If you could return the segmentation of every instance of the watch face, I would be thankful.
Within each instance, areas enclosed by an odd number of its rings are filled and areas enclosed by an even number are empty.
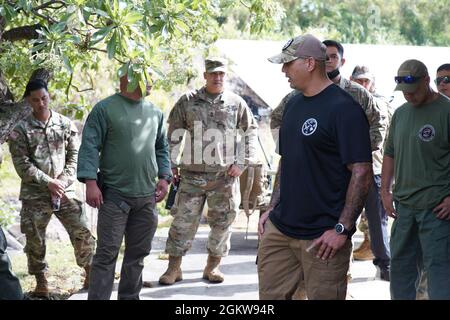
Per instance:
[[[344,229],[344,226],[342,224],[338,223],[339,224],[336,224],[335,228],[336,232],[340,234],[343,233]]]

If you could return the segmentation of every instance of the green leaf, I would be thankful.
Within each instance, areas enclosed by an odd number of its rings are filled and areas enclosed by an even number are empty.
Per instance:
[[[113,6],[113,10],[114,16],[118,16],[117,15],[119,12],[119,2],[118,0],[114,0]]]
[[[66,68],[69,72],[69,73],[73,73],[73,69],[71,63],[69,59],[70,58],[65,55],[63,55],[63,61]]]
[[[130,12],[124,17],[122,19],[123,24],[128,25],[133,24],[138,21],[143,19],[144,16],[141,14],[137,12]]]
[[[111,59],[115,56],[117,43],[117,33],[114,31],[112,36],[107,45],[108,58]]]
[[[31,52],[33,53],[41,50],[46,47],[47,43],[42,43],[35,45],[31,48]]]
[[[107,34],[113,29],[113,26],[110,26],[99,29],[97,32],[96,31],[93,35],[91,39],[91,43],[95,44],[104,39]]]
[[[124,64],[119,68],[118,73],[119,78],[123,77],[127,72],[128,70],[129,64],[127,63],[125,64]]]

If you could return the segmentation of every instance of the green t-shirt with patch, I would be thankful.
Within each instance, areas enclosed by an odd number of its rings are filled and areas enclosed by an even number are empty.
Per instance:
[[[414,107],[410,103],[406,103],[397,109],[393,115],[388,138],[386,142],[384,155],[394,159],[394,172],[395,184],[393,190],[394,199],[403,205],[415,209],[432,209],[441,202],[443,198],[450,194],[450,99],[440,94],[436,100],[424,106]]]

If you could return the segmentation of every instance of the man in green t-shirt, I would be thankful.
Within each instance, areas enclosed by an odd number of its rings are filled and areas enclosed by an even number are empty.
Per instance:
[[[427,275],[429,299],[450,299],[450,255],[448,250],[450,243],[450,153],[450,99],[432,90],[430,86],[430,78],[426,66],[418,60],[407,60],[401,65],[395,78],[397,85],[396,90],[402,91],[407,102],[396,110],[393,116],[383,158],[381,195],[386,212],[395,219],[392,227],[390,243],[391,251],[391,263],[390,286],[392,299],[415,299],[417,286],[421,268]],[[395,184],[391,192],[391,187],[395,179]]]
[[[168,145],[162,111],[143,99],[150,91],[149,85],[146,92],[142,92],[139,86],[132,92],[127,91],[128,79],[126,74],[120,78],[120,92],[101,101],[94,106],[84,126],[77,171],[77,179],[86,183],[86,201],[90,206],[99,208],[97,228],[97,249],[93,259],[88,297],[89,300],[109,300],[112,293],[116,262],[123,238],[125,238],[125,249],[118,291],[118,300],[138,300],[142,284],[143,259],[150,253],[152,239],[157,227],[158,217],[155,204],[163,200],[172,177],[170,166]]]

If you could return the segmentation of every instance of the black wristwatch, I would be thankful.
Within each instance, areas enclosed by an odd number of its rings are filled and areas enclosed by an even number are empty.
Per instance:
[[[166,180],[168,183],[169,185],[172,181],[172,176],[170,175],[161,175],[157,177],[161,180]]]
[[[347,235],[347,236],[351,234],[351,232],[347,229],[345,227],[342,223],[337,223],[334,228],[335,228],[336,233],[340,234]]]

